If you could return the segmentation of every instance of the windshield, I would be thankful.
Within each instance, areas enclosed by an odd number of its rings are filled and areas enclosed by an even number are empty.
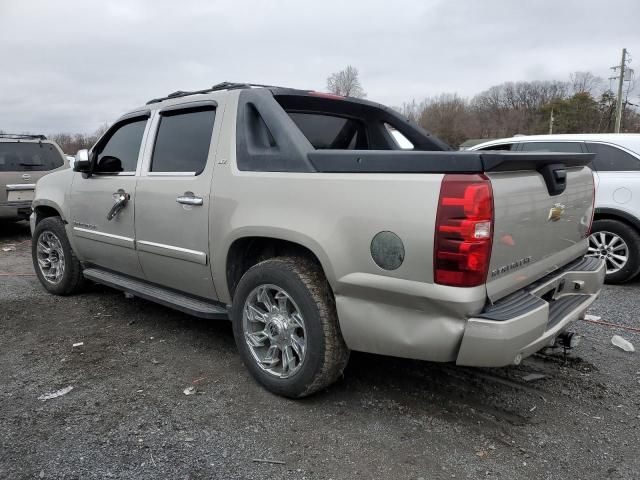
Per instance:
[[[44,143],[0,142],[0,171],[46,171],[61,167],[64,163],[63,157],[53,144],[49,143]]]

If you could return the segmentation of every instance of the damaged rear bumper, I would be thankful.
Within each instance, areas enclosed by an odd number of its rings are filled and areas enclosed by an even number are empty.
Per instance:
[[[487,367],[498,367],[518,363],[524,358],[549,345],[553,344],[557,336],[566,329],[569,323],[584,316],[586,310],[595,300],[603,285],[606,269],[604,262],[597,258],[585,257],[574,262],[520,291],[513,294],[486,308],[478,315],[468,319],[465,328],[456,361],[460,365]]]

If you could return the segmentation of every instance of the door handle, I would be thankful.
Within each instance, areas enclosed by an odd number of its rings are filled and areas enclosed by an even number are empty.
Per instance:
[[[203,206],[203,198],[195,195],[191,192],[185,192],[184,194],[176,198],[176,202],[180,204],[194,206]]]
[[[110,221],[118,215],[120,211],[124,208],[130,199],[130,195],[123,190],[124,189],[120,189],[112,195],[115,201],[116,200],[113,206],[110,210],[107,215],[107,220]]]

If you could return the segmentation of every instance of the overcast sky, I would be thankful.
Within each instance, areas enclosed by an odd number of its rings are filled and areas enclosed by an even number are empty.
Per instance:
[[[611,74],[607,68],[619,61],[621,49],[626,46],[639,60],[630,64],[640,69],[640,0],[450,0],[228,1],[151,0],[147,1],[71,0],[0,0],[0,130],[15,132],[89,132],[154,97],[180,90],[205,88],[221,81],[252,82],[324,90],[327,76],[349,64],[359,68],[361,80],[369,99],[392,105],[445,92],[455,92],[470,96],[503,81],[567,79],[571,71],[587,70],[606,78]]]

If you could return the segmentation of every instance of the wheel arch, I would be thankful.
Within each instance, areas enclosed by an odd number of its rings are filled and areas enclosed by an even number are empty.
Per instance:
[[[59,216],[66,225],[67,222],[62,213],[58,205],[53,202],[45,200],[39,200],[38,202],[33,204],[32,207],[35,214],[35,225],[45,218],[56,216]]]
[[[246,235],[234,239],[226,251],[224,267],[224,278],[225,284],[219,293],[226,294],[228,303],[232,300],[237,286],[243,274],[254,265],[267,259],[279,256],[303,256],[310,259],[319,265],[331,286],[332,270],[327,257],[312,241],[306,242],[299,238],[294,239],[273,235]]]
[[[622,222],[633,228],[640,233],[640,219],[629,213],[625,211],[612,208],[596,208],[595,211],[593,221],[609,219],[612,220],[617,220]]]

